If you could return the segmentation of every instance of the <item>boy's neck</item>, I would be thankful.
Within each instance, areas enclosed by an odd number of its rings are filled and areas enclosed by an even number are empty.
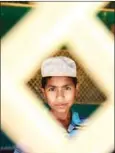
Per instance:
[[[71,113],[69,112],[65,112],[67,113],[63,112],[65,113],[56,112],[52,110],[51,111],[51,112],[58,122],[59,121],[67,130],[70,123],[71,117]]]

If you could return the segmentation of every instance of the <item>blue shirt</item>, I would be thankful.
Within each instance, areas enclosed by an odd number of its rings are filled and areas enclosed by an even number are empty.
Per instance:
[[[68,130],[67,131],[70,137],[76,134],[78,129],[79,129],[80,124],[82,124],[83,120],[81,120],[78,113],[77,112],[73,112],[71,109],[72,113],[72,116],[71,121],[68,127]],[[14,152],[15,153],[26,153],[22,151],[21,150],[21,149],[17,147]]]

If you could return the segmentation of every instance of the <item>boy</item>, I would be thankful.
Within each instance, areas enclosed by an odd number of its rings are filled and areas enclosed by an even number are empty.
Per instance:
[[[73,112],[71,108],[71,107],[74,103],[78,92],[78,82],[76,77],[77,75],[76,65],[74,61],[71,59],[63,56],[59,56],[57,57],[52,57],[47,59],[43,62],[41,67],[42,81],[41,80],[42,85],[41,89],[44,97],[46,99],[46,103],[47,103],[50,109],[51,114],[52,113],[56,120],[60,122],[65,129],[66,129],[70,136],[74,135],[79,127],[81,121],[77,112]],[[21,150],[17,148],[14,153],[22,153],[22,151],[19,151]]]

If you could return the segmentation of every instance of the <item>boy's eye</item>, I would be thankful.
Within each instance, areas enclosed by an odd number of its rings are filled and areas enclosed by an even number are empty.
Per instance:
[[[54,91],[56,89],[54,88],[49,88],[48,91]]]
[[[71,90],[71,87],[68,86],[64,88],[67,90]]]

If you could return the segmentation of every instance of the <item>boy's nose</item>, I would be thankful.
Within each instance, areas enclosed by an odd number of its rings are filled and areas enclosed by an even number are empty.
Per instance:
[[[59,100],[63,99],[64,97],[64,93],[62,89],[61,90],[57,90],[56,98]]]

